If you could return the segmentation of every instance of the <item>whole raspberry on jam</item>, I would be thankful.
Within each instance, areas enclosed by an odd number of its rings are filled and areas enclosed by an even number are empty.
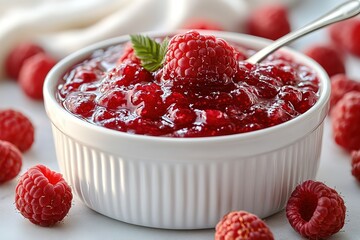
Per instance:
[[[20,70],[25,60],[39,53],[45,52],[44,51],[41,47],[34,43],[30,42],[24,42],[16,46],[10,51],[5,60],[5,69],[8,76],[12,78],[17,80],[19,75]]]
[[[355,81],[349,78],[344,74],[338,74],[332,77],[331,78],[331,90],[330,105],[331,109],[335,106],[338,101],[348,92],[352,91],[356,91],[360,92],[360,82]]]
[[[273,240],[274,238],[272,233],[266,224],[259,218],[255,215],[244,211],[238,211],[236,212],[231,212],[225,215],[222,219],[216,226],[215,240],[245,239],[250,240]]]
[[[295,188],[290,197],[287,203],[286,210],[286,215],[291,226],[302,236],[309,239],[325,239],[338,232],[344,225],[346,209],[344,202],[341,196],[333,189],[320,182],[309,180],[307,180]]]
[[[319,44],[311,46],[309,48],[305,49],[304,53],[313,59],[321,65],[330,77],[336,74],[343,73],[345,73],[345,68],[344,61],[338,49],[331,45]]]
[[[167,52],[166,51],[163,73],[164,79],[170,79],[180,85],[187,84],[192,84],[195,86],[202,86],[203,84],[214,85],[224,85],[230,82],[235,75],[237,70],[237,62],[234,48],[228,44],[225,40],[209,35],[202,35],[195,31],[190,31],[183,34],[179,34],[175,36],[170,40]]]
[[[353,176],[360,182],[360,149],[356,151],[353,151],[351,155],[352,159],[351,165],[352,167],[352,171],[351,171]]]
[[[270,39],[275,40],[281,37],[290,32],[290,25],[288,17],[287,8],[282,5],[267,5],[269,6],[264,6],[257,9],[251,14],[247,22],[247,32],[252,35]]]
[[[4,110],[0,110],[0,140],[8,141],[16,146],[20,151],[24,152],[29,149],[32,145],[34,141],[34,128],[30,120],[24,115],[20,112],[10,109],[6,109]]]
[[[28,219],[33,223],[42,226],[51,226],[60,221],[67,215],[71,207],[72,198],[73,198],[71,189],[63,178],[61,174],[57,173],[42,165],[36,165],[28,170],[25,174],[22,175],[16,187],[15,201],[16,207],[24,217]]]
[[[25,60],[19,74],[19,83],[24,93],[28,96],[33,99],[37,99],[38,100],[43,98],[43,87],[46,76],[51,69],[57,62],[50,56],[44,53],[39,53]]]
[[[0,184],[10,180],[16,177],[20,171],[21,170],[22,162],[22,155],[20,151],[12,144],[6,141],[1,141],[0,139]]]
[[[346,150],[349,151],[356,150],[360,149],[360,92],[349,92],[344,95],[342,99],[338,102],[332,110],[331,115],[333,135],[335,142]]]

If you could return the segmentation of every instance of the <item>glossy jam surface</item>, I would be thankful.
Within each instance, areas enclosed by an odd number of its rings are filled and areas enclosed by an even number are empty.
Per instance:
[[[197,137],[227,135],[252,131],[269,127],[285,122],[296,117],[305,112],[315,104],[318,98],[319,83],[316,73],[310,68],[299,63],[284,54],[276,53],[260,64],[254,65],[241,61],[251,54],[251,50],[241,50],[236,77],[220,84],[180,84],[176,81],[165,80],[162,76],[162,68],[152,73],[148,72],[136,61],[125,61],[119,64],[118,60],[124,51],[124,46],[120,45],[95,52],[87,59],[74,66],[60,79],[57,95],[58,100],[67,111],[84,120],[94,124],[119,131],[145,135],[175,137]]]

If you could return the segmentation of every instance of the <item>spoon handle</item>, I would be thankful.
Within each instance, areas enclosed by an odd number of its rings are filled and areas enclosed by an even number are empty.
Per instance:
[[[264,48],[259,51],[247,59],[246,61],[253,64],[260,62],[270,54],[281,47],[295,40],[300,37],[330,24],[350,18],[360,13],[360,0],[352,0],[344,3],[338,6],[326,14],[305,26],[278,39],[271,44]]]

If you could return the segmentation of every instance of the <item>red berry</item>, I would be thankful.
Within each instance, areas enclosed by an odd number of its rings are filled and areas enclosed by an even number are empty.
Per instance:
[[[103,81],[102,86],[100,90],[103,92],[116,87],[121,87],[125,86],[126,87],[130,85],[134,85],[141,82],[152,82],[154,78],[150,72],[143,68],[140,64],[127,61],[112,69],[107,73]]]
[[[6,59],[5,60],[5,69],[8,76],[14,79],[18,79],[19,73],[23,64],[25,60],[39,53],[44,52],[44,51],[41,47],[34,43],[28,42],[23,42],[25,43],[21,43],[11,50]]]
[[[338,49],[331,45],[318,44],[312,46],[308,48],[304,51],[305,54],[313,59],[321,65],[330,77],[336,74],[341,73],[345,73],[345,68],[344,61]]]
[[[127,61],[129,61],[136,64],[140,65],[141,61],[140,60],[135,54],[134,50],[131,43],[128,43],[124,48],[123,53],[117,61],[117,65],[119,65]]]
[[[73,92],[68,95],[65,100],[64,103],[65,108],[69,110],[71,112],[77,115],[79,115],[85,118],[91,117],[93,113],[96,106],[95,100],[96,96],[96,94],[95,93],[91,93]]]
[[[231,212],[225,215],[222,219],[216,226],[215,240],[234,240],[238,239],[257,240],[273,240],[274,238],[272,233],[264,221],[263,221],[255,215],[244,211],[239,211],[235,212]]]
[[[352,174],[360,183],[360,149],[356,151],[353,151],[351,155],[352,156],[352,160],[351,164],[352,168]]]
[[[359,44],[360,40],[360,19],[356,19],[353,21],[348,22],[348,26],[344,28],[342,33],[343,35],[344,33],[342,42],[345,49],[346,50],[355,55],[360,56],[360,48]]]
[[[360,149],[360,92],[350,92],[345,94],[343,98],[338,102],[332,110],[331,114],[332,120],[332,124],[333,136],[336,143],[345,149],[349,151],[356,150]]]
[[[43,99],[43,86],[46,76],[51,69],[56,63],[54,59],[48,55],[44,53],[39,53],[29,58],[24,62],[19,74],[19,82],[22,89],[26,95],[33,99]]]
[[[360,56],[360,47],[358,43],[360,40],[360,20],[356,18],[353,18],[333,25],[329,27],[329,32],[330,36],[333,41],[338,47],[358,56]]]
[[[275,40],[281,37],[290,32],[290,25],[288,17],[287,8],[281,5],[267,5],[269,6],[264,6],[255,10],[250,16],[247,23],[247,30],[249,34],[261,37],[270,39]]]
[[[348,78],[345,74],[339,74],[332,77],[331,78],[331,90],[330,107],[333,108],[340,99],[348,92],[352,91],[356,91],[360,92],[360,82],[357,82]]]
[[[237,67],[237,63],[234,48],[222,39],[211,36],[202,35],[195,31],[191,31],[184,34],[180,34],[173,37],[170,41],[167,52],[165,56],[165,63],[163,73],[165,79],[171,79],[178,85],[192,84],[196,86],[200,86],[204,84],[212,85],[217,84],[223,85],[229,83],[235,75]]]
[[[71,189],[63,178],[61,174],[57,173],[42,165],[36,165],[28,170],[24,175],[22,175],[16,187],[15,203],[17,208],[24,217],[28,219],[33,223],[42,226],[51,226],[60,221],[66,216],[70,209],[73,196],[72,195]]]
[[[191,21],[190,21],[183,26],[183,29],[192,29],[207,30],[224,31],[224,29],[218,24],[214,22],[207,20],[193,20]]]
[[[0,139],[0,184],[10,180],[16,177],[20,171],[21,170],[22,162],[22,155],[20,151],[12,144],[6,141],[1,141]]]
[[[30,120],[20,112],[10,109],[0,110],[0,140],[4,140],[9,142],[15,145],[19,150],[23,152],[29,149],[32,145],[34,141],[34,128]]]
[[[302,236],[309,239],[324,239],[338,232],[343,227],[345,218],[346,208],[342,197],[333,189],[320,182],[309,180],[297,186],[291,195],[287,203],[286,210],[286,215],[291,226]]]

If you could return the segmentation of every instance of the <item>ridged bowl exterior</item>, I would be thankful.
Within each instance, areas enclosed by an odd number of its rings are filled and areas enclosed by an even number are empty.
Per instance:
[[[73,116],[62,108],[55,98],[56,82],[65,70],[94,49],[125,41],[127,38],[119,38],[86,49],[64,60],[48,75],[44,89],[45,106],[52,123],[56,154],[61,171],[77,196],[90,208],[109,217],[134,224],[158,228],[179,229],[197,229],[214,227],[224,214],[233,210],[245,210],[262,217],[266,217],[283,209],[289,196],[296,185],[305,180],[315,178],[320,158],[323,129],[323,121],[327,113],[330,89],[328,77],[318,65],[300,54],[290,51],[302,62],[315,68],[321,80],[321,91],[318,103],[306,113],[293,120],[274,127],[250,133],[229,136],[186,139],[180,139],[134,135],[118,132],[92,125]],[[243,35],[227,33],[216,33],[222,37],[257,48],[267,44],[263,40]]]

